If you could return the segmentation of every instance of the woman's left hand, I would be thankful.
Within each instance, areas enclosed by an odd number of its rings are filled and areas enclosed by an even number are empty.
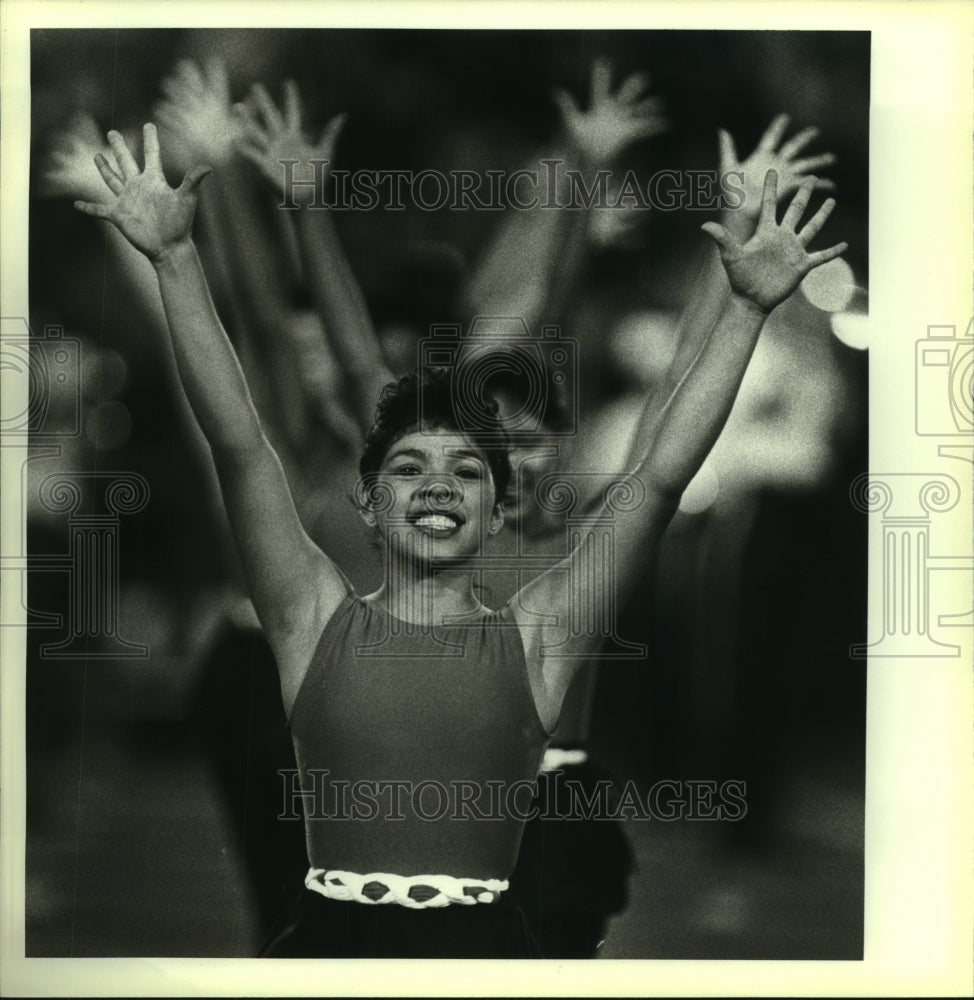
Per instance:
[[[803,181],[780,223],[776,222],[777,173],[770,169],[765,176],[761,213],[754,235],[745,243],[740,242],[724,227],[711,221],[700,227],[715,240],[733,293],[751,302],[767,314],[792,293],[811,270],[837,257],[848,248],[844,241],[825,250],[809,253],[805,247],[819,233],[835,206],[835,199],[828,198],[815,214],[799,231],[796,227],[808,205],[817,178],[810,176]]]

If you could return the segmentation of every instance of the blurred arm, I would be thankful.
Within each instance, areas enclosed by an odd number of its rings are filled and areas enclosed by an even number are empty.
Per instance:
[[[302,130],[300,96],[293,81],[286,81],[283,114],[260,84],[254,86],[251,105],[237,107],[243,119],[244,137],[240,150],[253,161],[284,198],[283,204],[292,206],[297,243],[304,275],[333,352],[348,385],[355,416],[363,435],[372,426],[375,405],[382,387],[393,378],[384,360],[363,295],[340,242],[331,213],[323,207],[322,190],[328,178],[327,168],[346,116],[336,115],[327,124],[317,144],[307,141]],[[289,163],[292,173],[286,174],[284,164]]]

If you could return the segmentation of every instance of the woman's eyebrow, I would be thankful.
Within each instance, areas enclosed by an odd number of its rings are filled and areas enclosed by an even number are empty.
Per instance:
[[[408,448],[406,449],[394,450],[387,455],[386,460],[387,462],[399,457],[409,457],[424,460],[429,456],[423,451],[418,449]]]
[[[462,448],[454,449],[444,448],[441,454],[449,458],[461,458],[474,460],[482,464],[486,464],[483,456],[477,450]],[[411,448],[390,451],[384,461],[392,461],[401,457],[408,457],[423,461],[429,461],[429,453],[421,449]]]

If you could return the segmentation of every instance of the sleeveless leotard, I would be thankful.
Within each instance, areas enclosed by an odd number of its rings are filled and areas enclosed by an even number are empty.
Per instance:
[[[521,637],[509,607],[459,624],[430,629],[403,623],[349,593],[326,625],[292,710],[290,724],[304,796],[307,847],[311,867],[359,872],[389,872],[403,875],[442,874],[460,877],[505,879],[512,871],[547,736],[537,714],[529,683]]]

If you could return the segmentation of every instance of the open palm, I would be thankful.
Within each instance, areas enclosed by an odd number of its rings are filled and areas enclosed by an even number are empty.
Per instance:
[[[661,99],[642,96],[649,81],[644,74],[634,74],[626,78],[613,94],[611,87],[612,65],[606,59],[595,59],[592,69],[588,110],[583,111],[567,91],[555,90],[552,95],[558,107],[568,137],[581,155],[591,164],[608,165],[635,141],[655,135],[665,130],[669,126],[663,116]]]
[[[769,170],[765,177],[760,218],[753,236],[745,243],[741,243],[723,226],[709,221],[701,227],[716,241],[731,288],[738,295],[752,302],[765,312],[769,312],[795,290],[808,272],[834,258],[848,248],[845,242],[824,250],[808,253],[807,246],[823,227],[835,205],[834,199],[827,199],[811,219],[798,231],[796,227],[809,203],[816,180],[813,176],[805,179],[788,208],[780,224],[775,219],[778,179],[775,171]]]
[[[234,153],[240,130],[240,123],[231,112],[230,89],[226,66],[220,58],[213,58],[202,69],[190,60],[182,60],[161,85],[166,98],[155,107],[154,118],[164,130],[166,150],[176,166],[184,170],[202,161],[218,166],[226,163]]]
[[[79,113],[71,121],[66,129],[58,138],[45,159],[41,176],[42,195],[52,197],[66,196],[96,201],[106,193],[104,184],[94,164],[94,158],[97,153],[111,152],[94,120],[89,114]]]
[[[799,154],[818,136],[818,128],[810,127],[802,130],[778,148],[790,122],[789,115],[781,114],[773,120],[762,136],[753,152],[743,160],[739,160],[733,139],[727,131],[719,130],[720,167],[721,173],[738,172],[743,176],[744,199],[742,211],[755,220],[761,212],[764,182],[769,170],[774,170],[777,176],[777,196],[783,197],[798,188],[813,172],[832,165],[836,158],[831,152],[799,159]],[[832,191],[835,185],[830,180],[815,177],[814,189]]]
[[[172,189],[166,181],[161,168],[158,137],[154,124],[148,123],[143,126],[145,167],[141,170],[121,135],[114,131],[107,133],[114,163],[103,153],[96,154],[95,163],[107,188],[115,197],[106,203],[75,201],[75,208],[87,214],[112,222],[135,247],[152,259],[158,258],[169,249],[189,238],[196,209],[199,182],[212,170],[207,166],[197,166],[187,174],[179,188]]]
[[[343,114],[330,119],[317,143],[309,140],[302,129],[302,111],[299,91],[295,83],[289,80],[284,83],[284,111],[279,110],[262,84],[254,84],[248,103],[234,106],[241,123],[240,151],[258,167],[266,178],[280,191],[284,192],[286,175],[283,164],[293,162],[293,181],[292,194],[296,201],[306,203],[313,200],[317,190],[308,186],[311,181],[325,184],[337,140],[346,118]]]

